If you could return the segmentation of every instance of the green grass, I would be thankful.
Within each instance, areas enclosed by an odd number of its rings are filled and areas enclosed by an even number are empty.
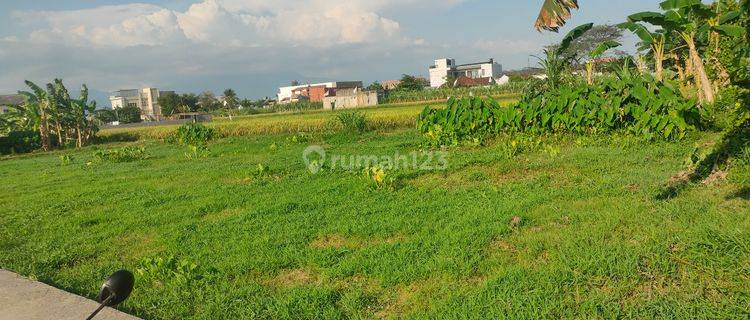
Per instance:
[[[101,145],[80,150],[13,157],[0,161],[3,196],[0,202],[0,266],[93,299],[104,277],[120,268],[139,270],[134,294],[120,309],[148,319],[205,318],[531,318],[694,318],[747,319],[750,302],[750,166],[735,165],[726,180],[711,186],[693,185],[671,200],[655,200],[665,183],[683,167],[695,144],[716,140],[716,134],[696,134],[681,142],[642,143],[619,137],[579,138],[567,136],[533,137],[501,137],[484,147],[447,149],[449,166],[445,172],[387,171],[397,181],[392,188],[377,188],[359,171],[325,169],[317,175],[310,175],[300,157],[308,144],[324,145],[330,154],[393,155],[422,149],[414,129],[378,130],[364,135],[313,133],[305,143],[295,142],[288,133],[224,138],[209,145],[210,156],[187,160],[185,148],[152,140]],[[134,162],[91,162],[97,149],[117,149],[126,145],[144,146],[148,156]],[[298,115],[299,119],[326,119],[322,113]],[[521,141],[517,148],[509,149],[510,140]]]

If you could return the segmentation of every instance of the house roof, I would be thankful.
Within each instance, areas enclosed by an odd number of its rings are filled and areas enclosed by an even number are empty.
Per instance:
[[[455,82],[455,86],[465,87],[480,86],[484,86],[489,85],[493,83],[493,79],[491,77],[475,78],[470,78],[465,76],[461,76],[457,78]]]
[[[17,94],[14,94],[10,95],[0,95],[0,105],[4,106],[13,105],[19,105],[24,103],[24,96],[22,95]]]

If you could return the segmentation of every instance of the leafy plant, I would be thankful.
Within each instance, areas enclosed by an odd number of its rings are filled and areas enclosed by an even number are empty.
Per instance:
[[[346,111],[337,114],[336,117],[340,123],[343,127],[345,131],[357,133],[362,133],[368,130],[368,121],[367,117],[365,113],[361,111]]]
[[[364,172],[364,176],[373,187],[377,189],[381,189],[385,188],[387,189],[391,189],[395,188],[396,179],[390,174],[380,165],[365,168]]]
[[[481,140],[504,131],[549,132],[599,133],[622,130],[643,138],[679,139],[699,124],[701,119],[701,111],[692,100],[684,99],[672,83],[658,81],[650,75],[632,76],[626,68],[615,78],[609,78],[597,85],[575,84],[566,84],[553,91],[527,95],[515,107],[502,107],[491,99],[451,99],[445,109],[434,109],[426,107],[418,119],[417,128],[428,144],[433,146],[456,145],[461,142]]]
[[[177,130],[175,136],[176,143],[187,146],[205,146],[214,137],[215,133],[214,129],[208,127],[202,124],[196,123],[187,123],[180,126]]]
[[[101,150],[96,151],[93,155],[95,162],[112,162],[116,163],[125,162],[132,162],[140,160],[147,159],[148,156],[144,147],[132,146],[127,146],[119,149]]]
[[[67,166],[73,163],[73,158],[69,155],[60,155],[59,157],[61,166]]]

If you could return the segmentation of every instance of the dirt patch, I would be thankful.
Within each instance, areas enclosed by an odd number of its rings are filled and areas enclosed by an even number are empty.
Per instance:
[[[319,277],[315,274],[309,271],[302,269],[286,269],[282,270],[273,278],[268,281],[265,281],[265,284],[277,287],[292,287],[308,285],[314,284],[319,282]]]
[[[713,172],[705,179],[702,182],[704,185],[709,186],[719,181],[722,181],[726,179],[728,174],[726,171],[717,170]]]
[[[348,238],[338,234],[330,234],[328,235],[324,235],[318,238],[310,243],[310,247],[318,249],[335,248],[339,249],[342,248],[357,248],[361,247],[361,243],[358,239]]]

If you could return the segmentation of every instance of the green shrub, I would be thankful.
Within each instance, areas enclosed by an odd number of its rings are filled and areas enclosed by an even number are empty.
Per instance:
[[[149,158],[144,147],[132,146],[127,146],[119,149],[99,150],[95,152],[93,157],[96,162],[113,162],[117,163],[124,162],[131,162],[145,159]]]
[[[215,130],[199,123],[186,123],[179,127],[174,137],[176,143],[185,146],[205,146],[215,135]]]
[[[702,118],[701,110],[696,105],[695,101],[683,98],[673,83],[656,81],[652,76],[633,76],[622,74],[615,78],[610,78],[591,86],[584,84],[564,84],[555,90],[526,94],[516,107],[502,107],[492,99],[469,98],[449,100],[447,108],[441,109],[425,108],[418,120],[417,128],[430,145],[455,145],[462,141],[477,142],[489,135],[495,135],[503,131],[520,131],[536,133],[549,132],[570,132],[590,134],[624,130],[636,136],[646,138],[679,139],[699,124]]]
[[[351,132],[362,133],[368,130],[368,120],[366,115],[363,111],[347,111],[338,113],[336,116],[338,120],[343,127],[345,131]]]
[[[41,139],[38,131],[25,130],[23,131],[12,131],[8,133],[8,136],[4,137],[0,137],[0,154],[25,153],[31,152],[40,148],[41,148]]]

